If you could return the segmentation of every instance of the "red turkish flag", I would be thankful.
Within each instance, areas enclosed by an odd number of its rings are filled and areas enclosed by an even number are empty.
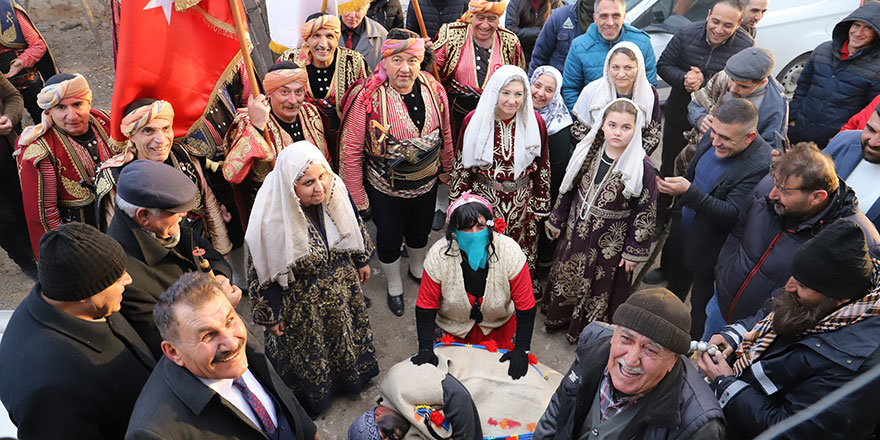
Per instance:
[[[240,44],[236,36],[229,0],[126,0],[121,2],[118,48],[112,104],[112,137],[118,141],[124,141],[120,126],[125,108],[135,99],[150,98],[166,100],[172,104],[175,114],[173,127],[175,137],[184,136],[193,124],[201,118],[217,91],[236,74],[235,68],[241,58]]]

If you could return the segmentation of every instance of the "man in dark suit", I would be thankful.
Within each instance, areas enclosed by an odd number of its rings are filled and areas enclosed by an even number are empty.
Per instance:
[[[123,250],[114,240],[91,226],[72,221],[44,234],[39,243],[40,260],[38,264],[39,280],[11,317],[0,346],[0,397],[18,431],[18,437],[24,439],[119,439],[123,436],[136,399],[156,363],[147,347],[119,311],[125,286],[132,281],[125,267],[126,259]]]
[[[207,274],[192,272],[185,275],[161,295],[154,311],[154,317],[163,338],[161,345],[164,354],[137,400],[125,439],[189,439],[193,438],[230,439],[288,439],[309,440],[318,438],[315,426],[255,343],[248,343],[246,326],[237,314],[218,283]]]
[[[691,336],[699,341],[703,333],[706,305],[713,295],[714,269],[717,258],[727,236],[737,220],[742,202],[769,169],[772,147],[757,134],[758,110],[752,103],[742,98],[728,100],[717,108],[709,131],[702,139],[684,177],[658,178],[658,188],[660,192],[678,197],[677,206],[681,215],[673,220],[671,232],[663,249],[662,265],[669,279],[667,288],[684,300],[692,283],[691,302]]]
[[[146,160],[137,160],[127,165],[119,175],[114,209],[115,213],[106,233],[121,244],[128,257],[127,268],[134,282],[126,288],[121,312],[145,341],[157,359],[161,356],[161,337],[152,316],[153,309],[160,295],[186,272],[202,270],[198,262],[206,261],[234,305],[238,303],[242,291],[229,283],[230,266],[206,239],[193,233],[187,214],[196,203],[198,191],[192,180],[179,170],[163,163]]]

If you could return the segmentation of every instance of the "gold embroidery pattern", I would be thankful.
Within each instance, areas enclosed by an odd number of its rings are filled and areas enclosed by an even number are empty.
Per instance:
[[[611,225],[606,233],[601,235],[598,244],[602,252],[603,259],[610,260],[618,255],[622,251],[627,230],[627,226],[626,222],[620,221]]]
[[[92,195],[89,190],[78,183],[64,176],[59,173],[60,179],[65,190],[72,196],[78,200],[88,199],[90,203]]]

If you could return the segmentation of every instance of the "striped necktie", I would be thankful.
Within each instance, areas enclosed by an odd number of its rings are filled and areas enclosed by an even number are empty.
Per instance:
[[[276,427],[266,409],[260,400],[250,391],[242,377],[238,377],[233,380],[233,386],[239,390],[257,417],[259,419],[263,429],[268,434],[274,434],[276,431]]]

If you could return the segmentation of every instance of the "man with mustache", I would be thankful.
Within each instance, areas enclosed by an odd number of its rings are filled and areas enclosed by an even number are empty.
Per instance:
[[[421,279],[433,217],[439,179],[447,181],[454,162],[447,95],[440,82],[419,69],[426,54],[425,41],[409,30],[393,29],[382,46],[383,59],[379,62],[376,74],[352,89],[344,115],[340,144],[343,154],[340,174],[358,210],[367,218],[372,217],[377,229],[376,244],[379,261],[387,280],[387,301],[390,309],[397,317],[404,314],[403,289],[400,268],[401,246],[404,241],[408,250],[410,277]]]
[[[169,102],[150,98],[134,100],[126,109],[125,116],[121,123],[121,133],[129,139],[125,146],[125,151],[107,160],[100,166],[96,180],[97,216],[99,229],[106,232],[114,215],[114,201],[118,179],[123,168],[133,161],[141,159],[164,163],[178,169],[188,176],[199,189],[196,199],[196,204],[187,215],[187,220],[196,234],[210,240],[215,250],[225,255],[231,250],[232,246],[219,203],[205,177],[204,171],[198,158],[192,156],[184,146],[174,140],[172,127],[174,115],[174,110]]]
[[[564,377],[544,414],[538,422],[533,440],[563,440],[592,438],[615,439],[719,439],[724,437],[724,424],[721,409],[708,386],[684,354],[690,350],[690,317],[686,307],[672,292],[662,288],[651,288],[634,293],[616,311],[613,318],[615,328],[599,323],[589,324],[581,334],[574,362],[568,374]]]
[[[789,263],[796,250],[826,227],[841,219],[853,220],[862,228],[870,251],[876,256],[880,247],[880,233],[860,210],[854,191],[836,174],[833,161],[813,144],[801,143],[793,146],[775,161],[771,172],[761,180],[742,203],[739,218],[724,244],[715,267],[715,295],[706,307],[707,320],[703,340],[730,324],[753,315],[774,292],[785,285],[792,273]]]
[[[114,214],[107,233],[121,244],[127,256],[127,267],[133,281],[126,289],[121,311],[144,340],[157,358],[161,357],[161,336],[152,315],[159,296],[185,273],[203,270],[199,262],[206,261],[233,304],[238,304],[242,290],[229,284],[231,273],[230,266],[208,241],[194,232],[187,217],[197,203],[198,191],[192,179],[179,169],[161,162],[141,159],[129,163],[120,171],[114,202]]]
[[[725,328],[721,334],[714,335],[710,342],[724,348],[712,354],[705,352],[699,357],[699,367],[709,380],[727,419],[727,439],[753,438],[768,428],[804,409],[880,363],[880,290],[878,284],[880,261],[870,258],[863,231],[856,223],[846,219],[836,221],[800,247],[791,260],[791,274],[783,289],[756,315]],[[877,394],[880,390],[880,381],[875,380],[835,402],[827,408],[775,438],[795,439],[810,438],[867,438],[877,424]]]
[[[184,438],[302,440],[318,439],[316,427],[285,385],[257,344],[247,342],[248,331],[242,319],[235,311],[219,283],[205,273],[187,273],[161,295],[153,313],[163,340],[161,344],[163,356],[148,380],[136,402],[125,439]]]
[[[624,23],[626,15],[626,0],[595,0],[593,17],[595,22],[590,25],[586,32],[573,40],[564,65],[563,78],[561,89],[567,107],[571,110],[577,100],[582,89],[589,83],[602,77],[604,72],[606,56],[613,46],[624,41],[632,42],[637,45],[644,58],[646,75],[652,85],[657,85],[656,60],[649,34],[629,24]]]
[[[307,141],[318,147],[330,161],[324,129],[324,118],[317,106],[306,101],[309,77],[307,71],[288,61],[281,61],[271,66],[262,81],[266,96],[261,94],[254,98],[249,98],[247,109],[240,109],[226,138],[228,150],[223,166],[224,177],[235,186],[240,217],[245,230],[256,194],[265,178],[272,169],[278,153],[287,146],[299,141]],[[269,141],[265,140],[267,132]]]
[[[471,0],[468,5],[468,9],[458,21],[442,25],[433,43],[437,69],[441,80],[449,97],[453,129],[453,139],[457,139],[464,117],[475,109],[479,98],[492,73],[503,65],[510,64],[525,69],[525,58],[517,36],[512,32],[499,26],[499,17],[505,13],[506,1]]]
[[[856,193],[861,206],[866,208],[866,216],[873,222],[875,226],[880,225],[880,173],[880,112],[880,107],[876,107],[871,113],[870,117],[862,130],[844,131],[835,136],[824,151],[833,159],[838,173]]]
[[[337,145],[341,119],[345,103],[343,99],[349,89],[355,82],[368,76],[367,64],[363,56],[355,50],[338,46],[341,33],[341,20],[336,16],[325,14],[312,14],[302,26],[300,32],[304,42],[300,47],[289,49],[282,54],[279,61],[292,61],[297,67],[305,69],[308,77],[305,100],[318,107],[326,119],[324,124],[327,150],[331,158],[331,165],[335,172],[339,170],[340,152]]]

